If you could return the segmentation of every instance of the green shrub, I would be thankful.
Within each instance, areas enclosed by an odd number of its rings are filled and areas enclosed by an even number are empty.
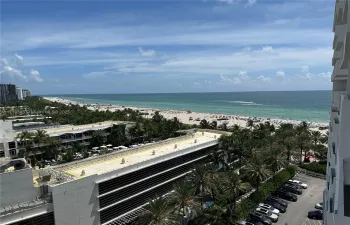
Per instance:
[[[303,169],[314,172],[318,173],[323,174],[325,175],[326,173],[327,165],[315,163],[311,163],[309,164],[304,164],[300,166]]]
[[[296,171],[296,167],[292,166],[291,166],[289,167],[288,167],[284,170],[277,173],[269,180],[262,184],[259,189],[253,193],[247,198],[241,201],[240,205],[242,205],[237,208],[236,215],[237,213],[237,218],[246,218],[251,211],[260,203],[262,202],[276,190],[284,183],[290,179],[294,176]]]

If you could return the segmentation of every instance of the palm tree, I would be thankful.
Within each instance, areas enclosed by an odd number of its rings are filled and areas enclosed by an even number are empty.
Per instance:
[[[203,205],[204,198],[206,194],[211,194],[212,198],[213,196],[213,190],[215,187],[215,181],[212,176],[215,172],[213,167],[210,165],[204,165],[200,164],[202,165],[196,165],[194,168],[193,172],[188,175],[187,180],[195,189],[195,194],[200,196],[200,200]]]
[[[132,224],[134,225],[177,225],[179,222],[179,218],[174,215],[172,210],[167,200],[163,197],[158,197],[156,196],[154,200],[149,200],[149,203],[144,208],[145,211],[139,215],[138,219]]]
[[[220,185],[223,191],[228,198],[232,204],[233,205],[230,207],[230,211],[229,216],[231,221],[232,220],[236,207],[237,196],[246,192],[251,188],[250,184],[241,180],[237,173],[231,170],[223,173],[220,180],[221,180]]]
[[[269,168],[273,173],[276,173],[280,168],[285,167],[287,163],[286,162],[285,158],[283,157],[285,153],[280,145],[273,144],[266,150],[268,151],[264,152],[265,156],[265,161]]]
[[[265,164],[264,164],[262,155],[258,153],[254,153],[251,158],[248,164],[244,169],[244,174],[254,182],[258,191],[260,183],[260,182],[264,180],[269,176],[271,172],[270,171]]]
[[[25,148],[24,152],[24,156],[27,160],[32,151],[32,147],[33,137],[34,136],[33,133],[26,131],[23,132],[18,134],[17,137],[18,138],[20,142],[24,142],[24,146]]]
[[[320,131],[311,131],[311,138],[313,142],[314,146],[314,148],[315,150],[317,145],[321,139],[322,135]]]
[[[246,124],[246,126],[250,128],[251,131],[254,126],[254,121],[250,119],[249,118]]]
[[[300,165],[302,165],[303,161],[302,159],[303,155],[303,151],[304,153],[306,158],[306,151],[309,146],[310,142],[310,132],[305,128],[305,124],[303,122],[302,124],[296,127],[295,130],[296,140],[296,144],[300,151]]]
[[[195,195],[195,189],[191,183],[182,181],[174,185],[174,188],[169,197],[169,203],[174,209],[175,214],[176,214],[182,217],[182,218],[187,217],[187,218],[192,217],[201,210],[201,206],[199,202],[198,203],[198,199]]]
[[[57,160],[59,152],[59,148],[61,145],[62,144],[60,139],[56,137],[48,137],[46,140],[46,142],[48,146],[47,146],[49,149],[50,150],[49,153],[52,153],[56,162],[57,162]]]
[[[34,153],[34,156],[36,162],[36,154],[38,150],[39,152],[40,145],[45,143],[47,139],[49,136],[45,130],[36,130],[36,132],[34,134],[34,140],[38,141],[37,142],[37,151],[32,152]]]
[[[201,120],[199,125],[201,129],[206,129],[210,128],[210,125],[208,121],[204,119],[202,120]]]

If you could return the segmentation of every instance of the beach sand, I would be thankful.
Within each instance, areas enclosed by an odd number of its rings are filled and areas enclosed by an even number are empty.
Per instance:
[[[246,127],[247,121],[250,117],[239,115],[216,114],[210,113],[205,113],[188,111],[176,110],[163,110],[157,109],[136,107],[126,106],[113,105],[95,104],[85,104],[70,100],[56,97],[44,97],[44,99],[61,103],[66,104],[77,104],[81,106],[85,106],[89,109],[94,110],[100,110],[104,111],[107,110],[112,111],[122,110],[126,108],[129,108],[134,110],[138,110],[149,115],[145,115],[146,118],[151,118],[157,110],[158,112],[167,119],[171,119],[177,117],[182,123],[187,124],[194,124],[199,125],[201,120],[206,119],[208,122],[217,121],[218,126],[225,122],[229,127],[236,124],[242,127]],[[256,122],[264,122],[268,121],[276,126],[278,126],[283,123],[291,123],[295,125],[299,124],[302,121],[294,120],[277,119],[269,118],[250,118],[256,120]],[[310,122],[309,126],[311,130],[318,130],[318,127],[324,127],[328,126],[328,123],[324,123]],[[319,131],[325,135],[328,129]]]

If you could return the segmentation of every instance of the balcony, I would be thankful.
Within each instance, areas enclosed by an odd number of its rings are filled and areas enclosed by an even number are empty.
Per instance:
[[[343,69],[350,69],[348,65],[350,58],[350,30],[348,27],[347,29],[347,33],[346,31],[344,39],[343,50],[342,55],[340,68]],[[350,27],[350,24],[349,25]]]
[[[341,60],[337,60],[334,66],[333,71],[331,78],[332,81],[337,80],[347,80],[348,76],[348,70],[346,69],[342,69],[341,66]]]
[[[347,24],[342,24],[344,25],[337,25],[335,28],[335,39],[334,37],[335,42],[335,46],[333,46],[337,51],[341,50],[341,49],[343,45],[345,36],[347,29]]]
[[[336,66],[335,65],[338,59],[339,60],[341,58],[342,54],[341,50],[337,51],[339,50],[334,50],[332,61],[332,66]]]

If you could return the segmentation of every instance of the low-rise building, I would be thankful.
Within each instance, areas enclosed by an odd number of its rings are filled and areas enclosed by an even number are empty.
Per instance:
[[[193,165],[203,162],[213,150],[217,148],[219,138],[221,134],[212,132],[199,131],[183,136],[139,147],[119,151],[108,154],[77,161],[33,172],[32,168],[25,168],[11,172],[0,173],[1,188],[0,217],[1,224],[9,225],[21,223],[43,224],[48,225],[54,224],[95,225],[129,224],[136,217],[148,200],[156,195],[160,196],[170,192],[174,184],[192,171]]]

